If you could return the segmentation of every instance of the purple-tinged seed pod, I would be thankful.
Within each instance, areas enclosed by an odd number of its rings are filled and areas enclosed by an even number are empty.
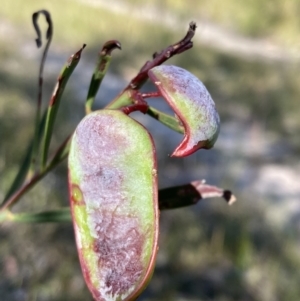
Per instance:
[[[185,128],[185,135],[183,140],[175,150],[171,156],[181,157],[188,156],[200,148],[209,149],[213,146],[218,136],[220,124],[220,119],[215,107],[215,104],[203,83],[195,76],[186,70],[176,66],[168,65],[163,65],[152,68],[148,73],[149,77],[158,89],[162,96],[172,108]]]
[[[158,214],[156,156],[151,136],[143,126],[119,110],[100,110],[86,116],[78,125],[73,136],[69,156],[69,191],[72,215],[77,247],[83,274],[88,287],[96,301],[111,301],[134,300],[146,286],[151,278],[154,267],[157,250],[158,232]]]

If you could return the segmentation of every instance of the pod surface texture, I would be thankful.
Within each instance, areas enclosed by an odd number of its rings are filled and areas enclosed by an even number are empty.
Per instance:
[[[151,136],[143,126],[119,110],[100,110],[86,116],[77,127],[72,139],[69,157],[69,193],[77,247],[84,278],[96,301],[115,301],[128,300],[139,294],[152,275],[157,249],[158,227],[157,178],[155,150]]]
[[[172,155],[179,157],[187,156],[201,148],[209,149],[213,146],[218,136],[220,125],[220,119],[215,107],[215,104],[210,94],[202,82],[198,78],[188,71],[179,67],[171,65],[161,65],[153,68],[148,71],[149,77],[161,93],[164,98],[169,104],[174,111],[184,127],[185,131],[184,139],[181,143],[175,150]]]

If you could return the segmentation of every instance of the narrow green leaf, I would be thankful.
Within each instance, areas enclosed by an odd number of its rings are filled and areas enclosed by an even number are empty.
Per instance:
[[[96,95],[100,87],[102,81],[107,71],[111,61],[111,54],[113,50],[117,48],[121,50],[121,45],[119,41],[115,40],[111,40],[107,42],[106,42],[103,47],[98,57],[98,61],[91,79],[89,89],[85,106],[86,114],[89,114],[92,110],[92,106],[95,100]]]
[[[9,219],[9,220],[17,222],[32,223],[37,223],[58,222],[70,222],[71,220],[70,207],[65,207],[67,208],[62,208],[58,210],[47,211],[38,213],[26,213],[14,214],[10,214]]]
[[[149,107],[147,113],[149,115],[160,122],[168,127],[173,130],[179,133],[184,133],[184,129],[179,120],[174,117],[160,111],[152,107]]]
[[[48,153],[50,144],[57,112],[59,107],[62,95],[64,91],[66,85],[71,75],[75,69],[80,59],[82,51],[86,45],[84,44],[81,49],[79,49],[76,53],[71,56],[65,65],[62,69],[60,73],[51,98],[49,104],[47,111],[47,114],[45,128],[43,136],[42,149],[42,166],[44,169],[47,161]]]
[[[40,121],[40,122],[36,129],[34,139],[32,151],[31,155],[30,166],[28,170],[26,178],[27,177],[28,178],[33,175],[36,171],[36,168],[40,162],[38,161],[39,159],[38,154],[42,140],[44,132],[47,114],[47,111],[45,111],[41,120]]]
[[[38,145],[39,145],[41,140],[42,134],[42,132],[44,128],[46,118],[46,114],[44,114],[44,115],[40,122],[40,126],[38,128],[37,135],[28,147],[26,152],[19,170],[14,179],[0,207],[2,207],[11,196],[23,185],[26,180],[31,178],[32,177],[34,173],[34,169],[36,164],[35,159],[33,155],[34,147],[34,143],[36,147]]]

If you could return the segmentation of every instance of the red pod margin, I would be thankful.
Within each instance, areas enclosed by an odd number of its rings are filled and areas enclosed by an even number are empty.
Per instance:
[[[156,86],[163,97],[172,108],[184,126],[185,131],[185,135],[183,140],[173,153],[172,156],[182,157],[187,156],[193,153],[197,150],[201,148],[207,149],[212,148],[218,136],[220,124],[220,119],[215,107],[215,104],[206,88],[200,80],[192,74],[186,70],[176,66],[166,65],[163,65],[152,68],[148,73],[149,77]]]
[[[156,156],[152,137],[142,125],[119,110],[100,110],[86,116],[77,127],[72,139],[69,157],[69,189],[72,214],[77,246],[82,270],[86,282],[95,300],[100,301],[110,301],[133,300],[139,295],[149,282],[153,272],[158,245],[158,201]]]

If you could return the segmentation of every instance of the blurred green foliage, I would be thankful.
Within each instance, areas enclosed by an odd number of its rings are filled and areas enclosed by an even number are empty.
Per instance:
[[[297,219],[283,226],[268,218],[271,208],[269,199],[262,199],[242,184],[235,173],[242,159],[258,168],[267,161],[291,166],[299,161],[300,141],[296,138],[300,128],[300,109],[298,98],[300,94],[299,61],[277,61],[245,58],[223,53],[195,42],[194,49],[173,59],[169,62],[184,67],[199,77],[206,85],[213,97],[221,114],[222,122],[235,121],[239,124],[251,126],[257,123],[264,137],[288,148],[281,158],[259,157],[246,158],[233,152],[231,156],[222,154],[222,145],[216,150],[212,150],[218,159],[217,163],[208,158],[205,152],[201,152],[194,157],[175,162],[167,158],[167,151],[159,154],[160,182],[162,186],[179,183],[179,177],[174,176],[174,170],[178,170],[190,180],[200,177],[208,177],[217,184],[233,189],[238,198],[238,204],[229,209],[224,203],[204,202],[193,208],[164,212],[161,216],[161,238],[157,267],[150,285],[140,300],[204,300],[227,301],[231,300],[298,301],[300,294],[300,255],[298,250],[299,230]],[[235,0],[215,1],[176,0],[168,1],[149,1],[145,4],[134,0],[116,2],[141,9],[153,7],[161,13],[158,18],[151,21],[129,16],[128,14],[81,2],[68,0],[53,1],[13,0],[2,3],[0,9],[0,25],[4,33],[0,35],[0,95],[0,197],[4,195],[16,172],[29,138],[33,132],[37,85],[38,64],[41,53],[34,48],[34,34],[30,19],[32,13],[38,9],[45,8],[51,11],[54,24],[54,37],[51,52],[55,58],[46,63],[44,100],[48,99],[58,73],[65,59],[85,42],[89,45],[83,54],[88,62],[96,62],[96,54],[106,40],[114,38],[122,42],[122,52],[113,56],[111,72],[128,80],[152,53],[180,39],[186,28],[172,30],[163,25],[164,14],[174,14],[178,19],[205,20],[250,37],[266,38],[285,47],[298,47],[300,2],[296,0],[282,1],[266,1],[256,0],[244,2]],[[92,300],[82,279],[75,246],[72,226],[68,224],[35,225],[5,224],[0,227],[0,297],[4,301],[43,300]],[[62,165],[49,175],[16,206],[16,211],[38,211],[54,209],[68,204],[66,167]],[[74,128],[84,113],[84,103],[74,86],[87,91],[88,87],[82,84],[85,80],[78,76],[67,86],[52,145],[58,145]],[[47,72],[47,68],[57,65],[57,61],[62,62],[55,72]],[[157,140],[164,141],[165,137],[156,136]],[[159,145],[159,150],[165,149]]]

